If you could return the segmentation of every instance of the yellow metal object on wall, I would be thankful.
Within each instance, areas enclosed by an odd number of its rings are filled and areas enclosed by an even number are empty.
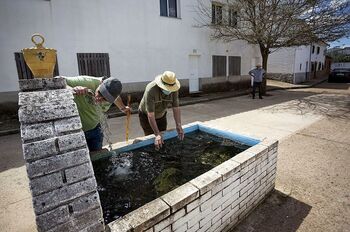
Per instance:
[[[54,49],[42,47],[45,40],[43,36],[39,34],[34,34],[31,38],[32,41],[35,45],[35,47],[29,48],[25,48],[22,50],[24,58],[25,61],[28,66],[32,72],[34,77],[37,78],[52,78],[53,76],[54,69],[56,62],[56,50]],[[34,38],[39,37],[41,40],[41,42],[36,42]]]

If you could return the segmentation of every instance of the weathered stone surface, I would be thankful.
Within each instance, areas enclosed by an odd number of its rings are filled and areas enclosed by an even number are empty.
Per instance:
[[[175,212],[180,209],[182,208],[190,202],[194,200],[198,197],[199,197],[199,189],[195,187],[191,184],[187,183],[183,185],[166,194],[161,197],[171,208],[171,213]]]
[[[70,168],[65,170],[66,178],[68,184],[79,181],[80,180],[85,179],[94,175],[93,169],[90,162],[77,166],[72,168]]]
[[[227,179],[228,178],[237,172],[239,172],[240,168],[240,163],[236,162],[232,160],[228,160],[223,163],[219,165],[212,169],[212,171],[214,171],[223,176],[223,180]]]
[[[82,131],[77,133],[62,136],[58,137],[58,142],[59,150],[62,152],[67,151],[73,149],[80,148],[86,146],[86,142],[84,133]]]
[[[258,144],[246,150],[248,152],[256,154],[256,159],[260,157],[262,155],[267,153],[268,151],[268,147],[264,145],[260,144]]]
[[[30,183],[30,188],[32,192],[33,195],[35,196],[48,191],[56,189],[62,186],[63,186],[62,174],[59,172],[41,177],[36,178],[31,180]]]
[[[57,133],[63,133],[78,130],[82,128],[82,124],[81,123],[79,115],[78,117],[66,118],[67,119],[58,120],[54,122],[54,126]]]
[[[39,176],[44,175],[61,170],[65,168],[71,167],[80,164],[84,163],[89,161],[89,153],[87,149],[79,149],[81,150],[73,151],[68,153],[47,158],[35,161],[31,163],[27,163],[27,171],[29,178],[31,178]]]
[[[213,171],[209,171],[201,175],[190,181],[191,185],[192,184],[200,190],[200,195],[202,195],[213,188],[215,186],[221,182],[222,182],[222,176],[219,174]]]
[[[126,220],[122,218],[114,221],[108,224],[108,226],[107,226],[110,232],[130,232],[132,231],[132,227]]]
[[[156,224],[170,215],[170,208],[165,202],[158,198],[137,209],[130,213],[125,216],[124,218],[128,224],[130,224],[135,231],[142,231],[147,229]]]
[[[43,91],[27,92],[20,92],[19,95],[19,100],[18,104],[21,106],[28,105],[34,105],[49,104],[54,102],[67,103],[72,103],[72,102],[74,98],[73,93],[71,89],[60,89],[56,90]]]
[[[241,164],[248,164],[254,161],[256,157],[256,153],[247,150],[246,150],[242,152],[230,159],[231,160],[237,162]],[[245,166],[244,165],[242,166],[241,167],[241,168]]]
[[[46,123],[41,123],[29,125],[22,124],[21,127],[21,136],[24,141],[31,140],[46,139],[54,136],[53,124],[50,122]]]
[[[62,77],[57,77],[53,78],[41,78],[29,79],[25,79],[19,80],[19,87],[21,91],[26,92],[24,91],[43,90],[58,89],[62,89],[66,88],[66,82],[64,78]]]
[[[90,179],[70,185],[65,186],[59,189],[34,197],[33,198],[34,209],[37,214],[41,214],[69,201],[87,194],[95,191],[97,187],[95,178],[90,178]]]
[[[19,117],[19,121],[23,123],[32,123],[45,121],[65,118],[68,117],[78,116],[78,111],[75,103],[73,101],[72,103],[66,104],[51,104],[35,105],[31,105],[21,106],[18,113]]]
[[[89,211],[100,206],[100,201],[99,196],[97,192],[94,192],[93,194],[86,196],[81,197],[73,201],[70,205],[72,208],[73,214],[75,215],[79,215],[81,214]]]
[[[264,139],[260,144],[268,147],[268,151],[269,151],[277,147],[278,145],[278,140]]]
[[[102,213],[101,209],[96,209],[77,217],[71,217],[69,221],[56,227],[48,231],[51,232],[63,232],[61,231],[68,232],[87,231],[91,231],[91,226],[95,226],[96,222],[101,222],[101,224],[103,223],[102,214]]]
[[[30,143],[26,144],[23,144],[23,150],[24,158],[27,160],[33,160],[53,155],[57,154],[58,152],[56,148],[56,138],[53,138],[45,140]]]
[[[99,222],[95,224],[86,228],[87,229],[82,230],[82,232],[105,232],[105,228],[103,223]]]
[[[68,207],[66,206],[61,206],[51,211],[37,216],[36,218],[38,231],[46,231],[57,226],[58,225],[67,222],[69,219],[69,214]]]

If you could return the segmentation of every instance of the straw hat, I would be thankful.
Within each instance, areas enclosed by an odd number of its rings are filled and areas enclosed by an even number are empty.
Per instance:
[[[156,84],[162,89],[172,92],[178,91],[180,87],[180,83],[176,78],[176,76],[174,72],[168,71],[166,71],[162,74],[157,76],[155,79]]]

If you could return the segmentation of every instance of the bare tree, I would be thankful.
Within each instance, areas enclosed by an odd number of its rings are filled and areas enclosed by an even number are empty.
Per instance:
[[[212,29],[212,36],[214,39],[221,40],[228,42],[235,40],[243,40],[259,46],[262,59],[263,68],[267,71],[267,63],[269,54],[279,48],[303,45],[308,45],[314,42],[328,42],[336,40],[350,34],[350,0],[219,0],[215,1],[205,0],[198,0],[199,26],[204,27],[208,27]],[[266,80],[263,86],[266,87]]]

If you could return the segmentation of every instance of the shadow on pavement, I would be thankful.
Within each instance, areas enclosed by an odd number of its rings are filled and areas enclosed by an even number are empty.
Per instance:
[[[266,199],[245,219],[235,228],[229,232],[245,232],[249,231],[270,232],[294,232],[298,230],[303,221],[309,213],[312,207],[307,204],[282,193],[282,192],[276,190]]]

